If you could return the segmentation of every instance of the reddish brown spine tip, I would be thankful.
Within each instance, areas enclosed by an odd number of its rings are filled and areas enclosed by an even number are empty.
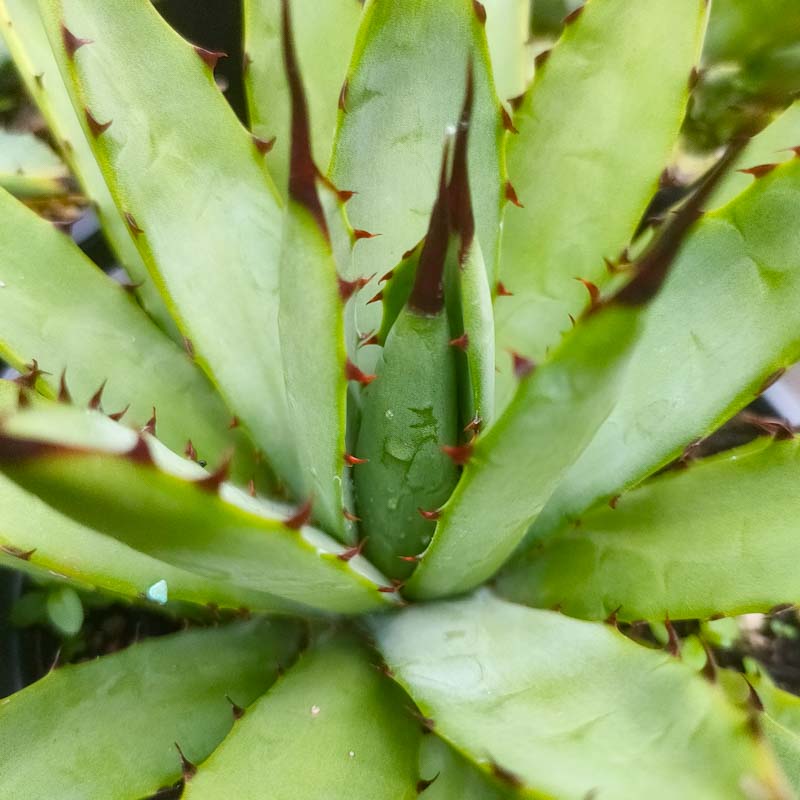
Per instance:
[[[512,359],[512,366],[515,377],[520,380],[528,376],[535,370],[536,366],[534,361],[512,350],[510,352]]]
[[[552,52],[552,48],[549,48],[540,52],[535,56],[534,61],[535,68],[539,69],[544,65],[549,58]],[[520,100],[521,103],[521,97]]]
[[[144,232],[138,224],[135,218],[131,212],[124,212],[124,217],[127,225],[130,231],[136,236],[143,234]]]
[[[194,359],[195,355],[195,351],[193,343],[187,336],[183,336],[182,341],[184,349],[189,358]]]
[[[348,521],[353,522],[360,522],[361,518],[357,516],[345,508],[342,509],[344,518]]]
[[[102,397],[106,384],[107,380],[104,380],[98,389],[90,399],[88,404],[88,408],[92,410],[97,410],[101,408]]]
[[[184,449],[184,453],[185,457],[192,461],[197,462],[198,458],[196,450],[191,439],[188,439],[186,445]]]
[[[513,292],[512,292],[507,289],[502,281],[498,281],[496,284],[496,296],[513,296]]]
[[[39,377],[43,375],[47,375],[50,374],[40,369],[37,360],[33,359],[30,364],[26,365],[27,372],[14,379],[16,384],[28,388],[34,388]]]
[[[339,294],[343,302],[347,302],[352,295],[369,283],[374,276],[364,277],[349,281],[337,276],[338,282]]]
[[[416,790],[417,794],[421,794],[435,782],[438,778],[440,773],[437,773],[434,777],[428,780],[422,779],[418,780],[416,786]]]
[[[397,557],[403,561],[409,563],[418,563],[421,559],[421,555],[408,555],[404,556],[401,555]]]
[[[441,449],[456,465],[463,466],[467,464],[473,455],[474,446],[471,442],[460,446],[453,446],[443,445]]]
[[[757,179],[772,172],[780,164],[776,163],[768,163],[737,170],[740,173],[751,175]]]
[[[762,383],[756,392],[756,396],[761,394],[773,385],[785,374],[786,370],[783,366],[768,376]]]
[[[395,270],[391,269],[383,275],[379,280],[378,282],[380,283],[388,281],[392,278],[394,274],[394,271]],[[406,257],[407,256],[404,256],[404,261]]]
[[[608,615],[604,621],[604,623],[613,627],[618,627],[618,615],[622,607],[621,605],[616,608]]]
[[[620,495],[616,495],[612,497],[611,497],[608,502],[609,507],[613,510],[616,509],[620,498]]]
[[[152,414],[150,418],[142,429],[142,434],[149,434],[156,437],[156,431],[157,419],[156,410],[154,406],[152,409]]]
[[[97,120],[88,108],[84,108],[87,124],[93,137],[97,138],[109,128],[113,122],[112,120],[102,123]]]
[[[795,157],[800,157],[800,145],[792,147],[786,148],[787,151],[791,151],[794,153]]]
[[[441,515],[441,511],[437,509],[438,510],[425,510],[421,508],[417,508],[418,512],[425,520],[434,521],[439,519]]]
[[[460,336],[449,341],[449,345],[457,348],[463,351],[467,351],[469,344],[469,335],[465,332]]]
[[[197,767],[187,759],[176,741],[174,744],[178,752],[180,758],[183,781],[187,782],[190,781],[197,773]]]
[[[62,372],[60,378],[59,385],[58,400],[59,402],[71,404],[72,402],[72,398],[67,385],[66,378],[66,367]]]
[[[588,292],[590,300],[590,307],[592,310],[597,308],[600,303],[600,292],[597,286],[592,282],[576,276],[575,280],[583,284]]]
[[[345,562],[348,562],[357,556],[360,556],[366,543],[367,539],[365,538],[355,545],[346,549],[337,555],[338,559]]]
[[[699,70],[696,66],[691,69],[687,83],[687,87],[690,92],[693,91],[699,82],[702,74],[700,68]]]
[[[109,419],[114,420],[112,421],[118,422],[126,415],[130,407],[130,403],[120,410],[120,411],[108,414]]]
[[[247,487],[248,492],[249,496],[255,498],[257,494],[255,483],[255,480],[251,478],[248,482]]]
[[[343,204],[348,202],[351,198],[357,194],[357,191],[347,190],[337,190],[336,193],[339,200]]]
[[[268,154],[273,149],[276,142],[276,137],[273,136],[271,139],[267,140],[261,138],[254,135],[252,135],[252,140],[259,154],[264,155]]]
[[[666,646],[669,653],[674,657],[679,657],[681,649],[680,640],[676,631],[667,614],[664,623],[668,637],[668,641]]]
[[[240,720],[245,714],[245,709],[241,707],[233,701],[229,695],[225,696],[231,707],[231,709],[234,721]]]
[[[349,87],[349,83],[348,80],[345,80],[341,88],[338,100],[338,107],[342,112],[346,113],[348,109],[347,108],[347,99]]]
[[[563,20],[563,25],[567,26],[574,23],[580,16],[584,9],[584,5],[580,5],[567,15]]]
[[[284,526],[293,530],[298,530],[304,526],[309,520],[311,516],[313,506],[313,502],[310,497],[297,509],[295,513],[283,521]]]
[[[514,187],[510,181],[507,181],[505,187],[505,198],[518,208],[524,208],[524,206],[519,200]]]
[[[195,485],[207,492],[216,493],[222,483],[226,481],[229,475],[232,457],[232,453],[227,453],[217,469],[206,477],[200,480],[195,482]]]
[[[378,292],[369,300],[368,300],[366,304],[369,304],[377,302],[382,301],[384,296],[382,290]]]
[[[478,0],[473,0],[473,8],[476,15],[480,24],[485,25],[487,18],[487,14],[485,6]]]
[[[395,579],[392,579],[392,586],[386,586],[378,587],[378,591],[382,593],[395,593],[402,589],[406,582]]]
[[[369,239],[381,236],[381,234],[377,233],[372,233],[368,231],[361,229],[354,229],[353,232],[354,239],[357,241],[363,239]]]
[[[77,50],[85,45],[93,43],[93,40],[78,37],[73,34],[62,22],[61,27],[62,39],[66,53],[70,59],[73,59]]]
[[[363,385],[369,385],[377,376],[373,374],[366,374],[348,359],[347,360],[345,366],[345,375],[347,380],[356,381]]]
[[[376,345],[381,344],[376,333],[367,333],[361,335],[359,341],[358,347],[360,348],[369,345]]]
[[[233,416],[229,423],[228,428],[230,430],[237,429],[240,425],[240,421],[238,417],[237,416]]]
[[[10,545],[0,545],[0,551],[15,558],[25,561],[30,561],[31,557],[35,554],[36,548],[25,551]]]
[[[501,113],[503,125],[505,129],[511,133],[515,134],[519,133],[518,129],[514,126],[513,121],[511,116],[505,107],[501,105]]]
[[[146,465],[152,465],[153,461],[149,447],[143,436],[138,436],[136,443],[126,454],[126,457],[133,462]]]
[[[351,466],[368,463],[369,459],[362,459],[348,453],[344,453],[344,460],[347,465]]]
[[[208,50],[199,46],[195,45],[194,50],[201,59],[212,72],[214,71],[220,58],[227,58],[227,53],[220,51],[216,51]]]
[[[748,699],[748,703],[752,709],[758,712],[763,712],[764,710],[763,702],[755,689],[747,678],[744,678],[749,688]]]
[[[513,788],[518,789],[523,787],[523,781],[516,774],[505,768],[495,762],[492,762],[491,767],[492,774],[495,778]]]
[[[571,313],[567,315],[569,319],[573,328],[576,326],[576,321],[574,316]]]

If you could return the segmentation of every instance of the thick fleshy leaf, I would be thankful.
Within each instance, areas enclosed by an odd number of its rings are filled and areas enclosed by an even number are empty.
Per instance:
[[[523,377],[514,400],[494,426],[472,446],[467,466],[454,493],[442,509],[433,539],[405,589],[412,598],[428,598],[466,591],[490,577],[511,554],[570,465],[581,452],[613,406],[639,324],[640,310],[610,309],[583,320],[567,338],[549,363],[534,371],[533,364],[519,365],[528,374]]]
[[[362,11],[360,0],[291,0],[294,36],[300,69],[305,79],[310,114],[313,154],[316,163],[326,168],[329,160],[337,121],[339,98],[350,60]],[[267,156],[267,164],[281,192],[286,195],[288,182],[290,145],[290,93],[283,62],[281,34],[281,0],[244,0],[244,13],[246,65],[245,84],[247,90],[249,114],[253,133],[266,143],[275,141]]]
[[[20,198],[54,197],[65,194],[69,185],[67,168],[64,164],[45,142],[30,133],[16,133],[0,128],[0,186]]]
[[[70,100],[43,26],[36,0],[0,0],[0,34],[5,37],[16,66],[24,81],[27,90],[39,108],[62,154],[95,207],[106,237],[133,283],[137,284],[136,293],[146,310],[170,335],[177,336],[177,330],[135,246],[123,217],[113,201]]]
[[[58,390],[59,377],[65,369],[68,388],[75,402],[87,403],[104,383],[102,406],[115,414],[130,405],[126,418],[131,424],[143,426],[157,409],[159,437],[170,447],[181,451],[190,438],[201,458],[216,462],[231,446],[238,445],[239,454],[234,463],[234,475],[247,481],[255,469],[241,432],[229,430],[230,414],[200,370],[192,364],[183,349],[168,339],[147,317],[126,290],[101,273],[65,235],[0,189],[0,356],[23,373],[34,360],[45,373],[37,382],[40,389],[49,385],[51,394]]]
[[[533,58],[529,42],[532,3],[528,0],[482,0],[487,14],[486,30],[495,83],[500,97],[505,101],[523,94],[533,73]]]
[[[191,462],[179,458],[151,437],[145,438],[99,414],[57,406],[20,412],[6,421],[0,441],[0,471],[65,515],[147,554],[195,574],[232,583],[326,611],[348,613],[367,611],[391,603],[391,594],[377,590],[388,583],[363,558],[348,551],[326,535],[304,524],[307,513],[254,498]]]
[[[512,296],[498,296],[495,304],[498,362],[498,410],[509,402],[514,384],[510,349],[539,361],[569,325],[568,313],[577,316],[588,300],[576,276],[600,284],[608,274],[603,258],[616,259],[629,242],[667,164],[687,105],[689,75],[700,53],[706,3],[702,0],[660,0],[632,4],[626,0],[592,0],[569,26],[540,70],[513,121],[520,134],[508,139],[508,170],[522,208],[510,209],[505,219],[499,277]]]
[[[288,622],[260,621],[185,633],[165,638],[153,639],[92,662],[58,669],[24,690],[0,702],[0,794],[15,800],[38,800],[52,796],[68,800],[101,800],[143,797],[180,779],[183,767],[176,743],[190,762],[200,762],[224,738],[234,722],[231,703],[244,708],[258,698],[293,659],[300,642],[299,627]]]
[[[365,9],[347,81],[331,165],[331,178],[339,188],[358,192],[348,203],[348,215],[356,228],[382,235],[356,246],[351,277],[386,273],[423,237],[436,193],[443,139],[448,128],[458,123],[469,61],[473,64],[475,87],[475,110],[470,134],[469,167],[477,231],[492,283],[495,270],[504,197],[505,174],[502,151],[504,136],[499,103],[492,81],[485,34],[477,4],[458,0],[411,0],[401,3],[370,2]],[[364,302],[379,290],[377,277],[356,305],[356,325],[359,333],[371,334],[380,326],[380,305]],[[375,358],[374,347],[360,351],[363,359]]]
[[[327,800],[413,800],[417,795],[417,754],[422,730],[409,712],[407,698],[378,671],[361,645],[349,636],[312,648],[245,716],[189,783],[184,796],[187,800],[215,800],[222,797],[236,797],[242,800],[320,798]]]
[[[793,148],[800,146],[800,103],[795,103],[773,120],[767,127],[751,140],[748,146],[743,152],[737,163],[737,170],[731,172],[715,194],[712,203],[709,207],[719,207],[732,200],[741,192],[749,187],[755,178],[753,174],[748,174],[746,170],[762,168],[768,169],[768,165],[789,161],[794,155]]]
[[[466,600],[410,608],[396,616],[372,619],[371,625],[380,650],[398,682],[407,690],[436,732],[482,768],[523,786],[530,794],[567,800],[584,800],[594,794],[619,800],[671,800],[681,797],[709,800],[747,800],[754,796],[779,798],[782,780],[764,745],[750,731],[745,713],[731,706],[721,690],[667,654],[640,647],[609,626],[572,620],[554,612],[532,610],[502,602],[486,592]]]
[[[616,407],[554,495],[532,531],[530,541],[549,534],[565,517],[575,519],[595,502],[609,500],[682,453],[684,447],[718,427],[726,419],[761,393],[780,371],[800,358],[800,204],[800,159],[794,159],[761,178],[734,201],[702,219],[684,247],[660,296],[655,300],[632,360]]]
[[[795,791],[800,793],[800,697],[778,688],[764,671],[752,665],[748,665],[748,682],[756,693],[764,709],[764,715],[760,718],[761,726],[788,778]]]
[[[150,3],[121,0],[41,0],[47,29],[74,102],[81,114],[97,158],[148,267],[166,296],[182,332],[191,342],[198,362],[206,369],[280,475],[293,488],[300,483],[292,430],[287,411],[277,324],[278,278],[282,214],[279,199],[264,166],[262,155],[217,88],[208,65],[190,44],[177,37]],[[75,37],[93,40],[69,55],[61,25]],[[169,75],[169,81],[154,81],[153,75]]]
[[[503,594],[517,601],[548,608],[557,606],[569,615],[605,620],[613,611],[623,620],[708,617],[720,613],[729,615],[768,610],[782,603],[800,603],[800,578],[795,567],[800,554],[794,521],[800,508],[795,490],[800,459],[800,441],[781,442],[769,446],[765,440],[697,463],[686,470],[670,472],[622,496],[613,508],[604,506],[583,516],[579,524],[569,525],[541,549],[534,547],[512,565],[499,583]]]

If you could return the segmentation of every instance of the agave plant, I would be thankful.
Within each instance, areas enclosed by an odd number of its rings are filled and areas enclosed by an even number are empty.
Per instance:
[[[790,149],[800,142],[800,117],[792,107],[754,138],[750,117],[661,223],[640,225],[678,141],[709,12],[705,0],[594,0],[569,17],[556,47],[530,61],[527,0],[245,0],[245,74],[252,131],[240,124],[213,79],[218,54],[192,45],[171,31],[149,0],[1,0],[0,22],[9,50],[129,278],[121,285],[98,270],[62,232],[0,189],[0,347],[20,378],[0,383],[0,561],[37,576],[196,620],[190,631],[142,642],[91,662],[64,666],[0,703],[0,796],[137,799],[158,793],[189,798],[556,798],[563,800],[790,798],[800,789],[800,703],[750,663],[747,674],[719,669],[701,637],[678,638],[668,619],[709,619],[798,602],[797,441],[787,424],[759,420],[761,435],[743,448],[697,461],[694,445],[765,390],[800,353],[800,165]],[[619,630],[633,620],[652,623],[667,645],[636,641]]]

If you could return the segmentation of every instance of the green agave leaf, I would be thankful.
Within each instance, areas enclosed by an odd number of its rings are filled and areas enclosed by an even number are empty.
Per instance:
[[[323,797],[327,800],[411,800],[417,796],[417,754],[422,731],[408,711],[407,700],[375,667],[365,650],[352,637],[342,637],[312,649],[252,708],[188,784],[184,797],[188,800],[199,800],[235,797],[247,800],[268,796],[272,800]]]
[[[501,108],[493,85],[485,34],[476,6],[465,0],[411,0],[401,3],[370,2],[366,5],[347,79],[329,175],[339,188],[358,192],[348,203],[348,214],[356,228],[382,235],[355,247],[351,278],[378,275],[355,306],[355,323],[359,333],[370,335],[380,327],[380,305],[365,302],[378,290],[378,278],[400,262],[402,254],[417,243],[424,234],[437,189],[437,177],[445,131],[458,122],[468,63],[472,58],[475,86],[475,111],[470,134],[469,168],[477,231],[492,284],[496,265],[505,181]],[[372,347],[362,350],[361,359],[377,358]]]
[[[315,164],[328,165],[337,121],[339,97],[354,45],[362,10],[360,0],[291,0],[294,36],[301,73],[304,77],[310,112],[312,151]],[[245,78],[250,119],[253,132],[265,142],[274,142],[267,156],[267,164],[281,192],[286,195],[289,175],[291,106],[290,93],[283,62],[281,28],[281,0],[244,0],[244,47],[247,55]]]
[[[794,155],[792,148],[800,146],[800,103],[795,103],[778,116],[750,142],[737,163],[738,170],[729,174],[713,198],[713,207],[719,207],[732,200],[753,183],[754,176],[741,171],[790,160]]]
[[[533,58],[529,44],[532,3],[528,0],[482,0],[487,14],[486,31],[494,78],[499,96],[505,100],[513,98],[523,94],[533,73]]]
[[[513,120],[520,135],[509,137],[508,170],[523,208],[510,210],[505,220],[499,278],[512,296],[498,296],[495,305],[498,364],[498,410],[509,402],[515,386],[510,350],[539,361],[569,325],[568,315],[577,316],[588,300],[584,289],[575,280],[575,276],[600,284],[608,273],[603,258],[616,259],[629,242],[657,186],[659,174],[668,161],[687,105],[689,73],[698,59],[707,5],[703,0],[661,0],[632,4],[626,0],[592,0],[569,26],[541,69]]]
[[[639,326],[639,311],[626,308],[613,308],[585,319],[564,341],[549,363],[531,372],[532,364],[520,365],[530,373],[522,379],[514,400],[499,421],[471,447],[470,459],[454,492],[441,511],[434,536],[405,590],[412,598],[427,598],[465,591],[488,579],[511,554],[571,463],[575,460],[614,405],[621,380]]]
[[[596,501],[608,500],[678,456],[687,445],[711,431],[762,392],[779,371],[800,358],[800,315],[800,160],[795,159],[763,177],[731,203],[702,219],[685,245],[660,296],[654,302],[632,360],[616,407],[564,480],[531,532],[531,542],[552,532],[564,518],[576,518]]]
[[[0,128],[0,187],[21,198],[45,198],[63,195],[67,192],[69,184],[67,167],[45,142],[30,133],[16,133]]]
[[[465,600],[413,607],[395,616],[372,619],[371,627],[388,666],[441,736],[482,768],[526,789],[527,796],[582,800],[594,794],[619,800],[673,800],[678,797],[730,800],[757,796],[782,798],[782,780],[766,748],[750,731],[745,713],[730,705],[721,690],[669,655],[640,647],[609,626],[572,620],[554,612],[532,610],[502,602],[486,592]]]
[[[124,0],[41,0],[47,30],[75,105],[79,110],[99,163],[143,257],[203,368],[211,375],[243,424],[249,429],[280,476],[294,489],[301,485],[294,447],[294,433],[288,416],[277,325],[278,283],[282,215],[279,199],[264,166],[262,155],[215,85],[209,66],[193,47],[174,34],[150,3]],[[75,37],[92,40],[69,55],[62,25]],[[153,74],[170,75],[169,83],[153,82]]]
[[[511,599],[543,607],[558,607],[568,615],[605,620],[613,611],[623,620],[705,618],[720,613],[729,615],[768,610],[780,604],[800,601],[800,583],[791,550],[796,547],[795,486],[800,458],[800,441],[789,441],[768,445],[763,441],[704,460],[686,470],[668,473],[621,497],[614,507],[602,507],[584,516],[578,524],[568,525],[544,547],[530,549],[508,569],[500,581],[500,591]]]
[[[47,375],[40,376],[37,385],[53,394],[64,369],[69,389],[76,402],[87,403],[105,381],[102,404],[115,413],[130,405],[127,418],[134,425],[143,426],[157,409],[159,435],[170,448],[182,450],[190,438],[201,458],[217,461],[232,446],[238,446],[233,475],[248,481],[256,467],[242,433],[229,430],[230,414],[201,372],[190,361],[182,349],[157,330],[126,290],[101,273],[65,235],[0,188],[0,356],[23,373],[35,359]]]
[[[285,379],[290,419],[295,433],[298,455],[303,466],[302,489],[304,496],[313,498],[314,517],[331,533],[341,540],[354,540],[354,536],[345,529],[345,488],[350,479],[345,469],[346,446],[347,382],[344,307],[350,293],[357,290],[358,283],[350,285],[340,280],[331,235],[319,192],[334,194],[318,180],[312,154],[309,112],[291,29],[290,3],[285,3],[283,8],[285,58],[292,103],[292,137],[288,203],[284,230],[279,293],[279,326],[285,366]]]
[[[179,458],[150,436],[146,438],[96,413],[58,406],[21,412],[6,421],[0,441],[0,470],[25,489],[41,497],[56,510],[139,551],[197,575],[272,594],[289,601],[336,613],[356,613],[384,606],[393,598],[377,589],[389,583],[362,558],[319,531],[304,524],[309,512],[257,499],[223,481],[220,473],[210,475],[198,465]]]
[[[181,778],[181,760],[176,743],[191,762],[203,760],[226,735],[234,721],[230,702],[244,708],[262,694],[294,656],[300,644],[300,628],[289,622],[256,621],[153,639],[89,663],[59,668],[25,690],[0,701],[0,791],[5,797],[23,800],[56,797],[66,800],[135,800]]]
[[[800,793],[800,697],[778,688],[765,671],[753,664],[748,664],[748,682],[756,693],[766,713],[760,719],[764,733],[769,741],[794,790]]]
[[[369,301],[377,303],[376,297],[382,301],[382,314],[381,325],[376,335],[379,344],[384,345],[394,323],[407,301],[413,287],[424,240],[415,247],[404,253],[400,263],[380,278],[379,283],[383,285],[379,293]]]
[[[0,34],[4,37],[28,92],[40,110],[63,156],[94,205],[108,241],[133,283],[137,284],[136,293],[146,310],[173,338],[177,338],[177,330],[131,238],[130,233],[122,215],[116,207],[74,110],[48,41],[36,0],[0,0]]]

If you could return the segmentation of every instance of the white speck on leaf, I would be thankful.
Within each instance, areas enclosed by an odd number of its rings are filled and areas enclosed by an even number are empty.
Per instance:
[[[320,707],[316,705],[312,705],[311,709],[311,713],[312,717],[315,717],[319,715],[320,711]]]
[[[162,579],[149,587],[146,594],[148,599],[161,605],[167,604],[168,598],[168,589],[167,582]]]

